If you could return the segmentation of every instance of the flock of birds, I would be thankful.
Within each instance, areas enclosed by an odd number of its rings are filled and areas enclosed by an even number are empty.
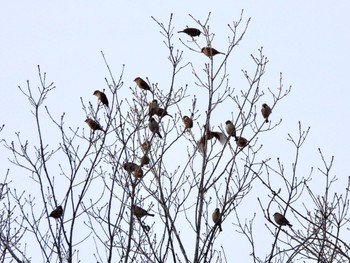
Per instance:
[[[159,124],[160,119],[167,115],[171,117],[165,109],[160,107],[157,100],[155,98],[148,106],[148,112],[149,118],[148,127],[151,132],[162,138],[160,131]],[[143,157],[140,160],[140,165],[132,162],[127,162],[123,164],[123,168],[137,178],[142,178],[143,176],[142,166],[149,164],[150,160],[147,154],[150,148],[150,142],[146,140],[141,146],[145,153]],[[222,132],[212,131],[204,124],[205,132],[198,142],[198,148],[203,153],[205,149],[206,141],[215,138],[223,144],[226,140],[226,136]],[[238,147],[243,148],[250,142],[244,137],[236,135],[236,130],[235,126],[231,120],[227,120],[225,124],[225,130],[228,136],[234,138]],[[151,214],[146,210],[136,205],[132,205],[131,210],[132,214],[139,219],[145,216],[155,216]],[[216,208],[212,214],[212,219],[216,226],[222,231],[222,215],[219,208]],[[291,227],[292,226],[286,218],[280,213],[276,212],[273,216],[276,223],[281,226],[287,225]],[[106,94],[101,91],[97,90],[92,94],[96,96],[102,105],[109,107],[109,103]],[[143,90],[153,92],[147,82],[140,77],[136,77],[134,80],[138,87]],[[94,132],[98,130],[104,131],[100,124],[96,121],[88,117],[85,121],[92,131]],[[210,58],[218,54],[224,54],[211,47],[203,47],[201,50],[202,53]],[[199,36],[202,32],[196,28],[187,28],[177,33],[185,33],[193,38]],[[268,119],[272,111],[266,103],[262,104],[261,113],[266,122],[270,122]],[[49,216],[56,219],[61,217],[63,213],[63,206],[59,206],[51,212]],[[193,119],[188,116],[183,116],[182,120],[186,129],[191,129],[193,126]],[[159,122],[154,119],[154,115],[159,116]]]

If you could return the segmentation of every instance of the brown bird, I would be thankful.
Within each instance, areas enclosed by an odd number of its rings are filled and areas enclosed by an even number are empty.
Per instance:
[[[195,28],[187,28],[181,31],[178,31],[178,33],[185,33],[190,36],[193,37],[199,36],[201,33],[201,31],[199,29]]]
[[[137,77],[133,80],[136,82],[137,86],[143,90],[149,91],[153,92],[152,91],[150,87],[147,83],[147,82],[142,79],[143,78]]]
[[[146,154],[144,155],[140,158],[140,164],[142,168],[144,165],[148,165],[150,163],[150,159],[149,158]]]
[[[149,103],[148,108],[148,115],[151,117],[156,114],[157,114],[160,108],[159,107],[158,101],[155,98],[153,101]]]
[[[238,147],[243,148],[248,144],[248,140],[246,138],[242,137],[236,137],[236,143]]]
[[[104,92],[98,91],[100,90],[95,90],[93,94],[93,95],[97,96],[97,97],[103,105],[107,105],[105,106],[109,107],[109,103],[107,97]]]
[[[158,112],[157,110],[156,114],[158,117],[162,117],[167,116],[171,117],[173,116],[169,114],[166,110],[162,108],[158,108]]]
[[[268,120],[269,115],[273,112],[272,111],[271,108],[265,103],[263,104],[262,105],[261,111],[266,123],[270,122]]]
[[[185,126],[185,129],[191,129],[193,126],[193,121],[190,117],[186,116],[182,116],[184,117],[182,119]]]
[[[199,148],[202,153],[204,152],[205,142],[206,144],[206,139],[209,140],[213,139],[214,138],[218,139],[221,144],[224,144],[226,139],[225,135],[221,132],[210,131],[209,129],[206,129],[206,135],[204,134],[200,139],[198,142],[198,144]],[[206,125],[204,125],[204,128],[206,128]]]
[[[226,132],[230,138],[230,136],[233,136],[236,140],[236,129],[233,123],[231,122],[233,121],[227,120],[225,123],[225,128]]]
[[[220,52],[213,48],[209,47],[203,47],[201,50],[202,53],[209,57],[210,57],[214,56],[218,54],[222,54],[225,55],[224,53]]]
[[[222,224],[222,222],[220,210],[219,208],[216,208],[212,215],[212,219],[216,226],[217,224],[221,233],[222,229],[221,222]]]
[[[150,147],[150,142],[147,140],[146,140],[141,144],[141,148],[146,152],[149,151]]]
[[[103,131],[103,130],[99,123],[90,118],[87,118],[85,121],[88,125],[93,131],[99,130]]]
[[[131,173],[137,178],[142,178],[143,176],[143,171],[141,167],[140,166],[136,164],[131,162],[126,162],[128,163],[124,163],[123,168],[130,173]]]
[[[147,213],[149,212],[140,207],[135,205],[132,205],[131,210],[132,214],[138,218],[140,219],[141,218],[145,216],[150,216],[154,217],[154,214]]]
[[[285,226],[286,225],[290,227],[292,227],[292,226],[286,218],[281,214],[277,212],[273,215],[274,217],[274,219],[277,224],[281,226]]]
[[[59,206],[50,213],[49,217],[51,217],[57,219],[61,217],[63,213],[63,209],[61,205]]]
[[[149,121],[148,126],[152,133],[156,133],[161,139],[162,137],[159,131],[159,125],[157,121],[152,117],[150,117]]]

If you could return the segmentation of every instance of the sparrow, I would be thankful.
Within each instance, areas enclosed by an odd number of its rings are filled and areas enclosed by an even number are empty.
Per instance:
[[[152,92],[151,88],[150,87],[147,83],[147,82],[142,79],[143,78],[138,77],[137,76],[134,80],[139,88],[143,89],[141,90],[146,90],[147,92],[147,90]]]
[[[147,140],[146,140],[141,144],[141,148],[146,152],[150,149],[150,142]]]
[[[63,213],[63,209],[61,205],[59,206],[50,213],[49,217],[51,217],[57,219],[61,217]]]
[[[193,37],[199,36],[201,33],[201,31],[199,29],[195,28],[187,28],[181,31],[178,31],[178,33],[185,33],[190,36]]]
[[[221,144],[224,144],[226,139],[225,135],[221,132],[210,131],[209,129],[206,129],[206,135],[204,134],[200,139],[198,142],[198,145],[202,153],[203,151],[204,153],[204,147],[206,142],[206,138],[208,140],[215,138],[219,140]],[[206,125],[204,125],[204,128],[206,128]]]
[[[135,205],[132,205],[131,207],[131,211],[133,215],[140,219],[141,218],[145,216],[150,216],[154,217],[154,214],[151,214],[147,212],[147,211],[140,207]]]
[[[95,90],[93,94],[93,95],[97,96],[97,97],[103,105],[107,105],[105,106],[109,107],[109,103],[107,97],[104,92],[98,91],[100,90]]]
[[[150,117],[149,121],[148,126],[152,133],[156,133],[161,139],[162,137],[159,131],[159,126],[157,121],[152,117]]]
[[[236,143],[238,147],[243,148],[248,144],[248,140],[246,138],[242,137],[236,137]]]
[[[149,157],[147,155],[143,155],[140,159],[140,164],[142,168],[144,165],[148,165],[150,161]]]
[[[172,115],[168,114],[168,113],[165,109],[161,108],[158,108],[157,112],[156,113],[157,116],[160,117],[168,116],[172,117]]]
[[[273,215],[274,217],[274,219],[276,223],[277,224],[281,226],[285,226],[286,225],[290,227],[292,227],[292,226],[286,218],[281,214],[277,212]]]
[[[261,111],[266,123],[268,123],[268,121],[269,123],[268,118],[272,111],[270,107],[265,103],[263,104],[262,105]]]
[[[103,130],[99,123],[90,118],[87,118],[85,121],[88,125],[93,131],[99,130],[103,131]]]
[[[227,120],[225,123],[225,128],[226,132],[229,137],[232,136],[236,139],[236,129],[233,123],[231,122],[233,121]]]
[[[182,116],[184,117],[182,119],[185,126],[185,129],[191,129],[193,126],[193,121],[190,117],[186,116]]]
[[[124,163],[123,167],[127,172],[131,173],[137,178],[142,178],[143,176],[143,172],[142,168],[138,165],[134,163],[130,162],[126,162],[128,163]]]
[[[224,53],[220,52],[213,48],[209,47],[203,47],[201,50],[202,53],[207,56],[210,57],[214,56],[218,54],[222,54],[225,55]]]
[[[217,224],[221,233],[222,230],[221,221],[222,223],[220,209],[218,208],[216,208],[212,215],[212,219],[216,226]]]
[[[159,105],[157,100],[155,98],[153,101],[149,103],[148,108],[148,115],[151,117],[156,114],[158,113],[159,109]]]

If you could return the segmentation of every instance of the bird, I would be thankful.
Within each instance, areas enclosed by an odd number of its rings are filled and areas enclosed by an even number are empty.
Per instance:
[[[59,206],[52,211],[49,216],[50,217],[57,219],[61,217],[63,213],[63,209],[61,205]]]
[[[212,219],[216,226],[217,224],[221,233],[222,230],[222,225],[221,227],[222,220],[220,210],[219,208],[216,208],[213,213],[212,215]]]
[[[229,137],[232,136],[236,139],[236,130],[235,125],[231,122],[233,121],[227,120],[225,123],[225,128],[226,132]]]
[[[239,136],[241,137],[236,137],[236,143],[238,147],[243,148],[248,144],[248,140],[246,138]]]
[[[143,155],[140,159],[140,164],[142,168],[144,165],[148,165],[150,161],[149,157],[145,154],[146,155]]]
[[[151,117],[156,114],[158,113],[159,109],[159,105],[157,100],[155,98],[153,101],[149,103],[148,108],[148,115]]]
[[[141,218],[145,216],[150,216],[154,217],[154,214],[150,214],[149,212],[144,209],[136,205],[132,205],[131,207],[131,211],[133,215],[140,219]]]
[[[199,36],[201,33],[201,31],[199,29],[195,28],[187,28],[181,31],[178,31],[178,33],[185,33],[190,36],[193,37]]]
[[[143,78],[137,77],[133,80],[136,82],[137,86],[143,90],[149,91],[152,92],[151,88],[150,87],[147,83],[147,82],[142,79]]]
[[[93,131],[99,130],[103,131],[103,130],[99,123],[90,118],[87,118],[85,121],[88,125]]]
[[[141,148],[146,152],[150,149],[150,142],[147,140],[146,140],[141,144]]]
[[[158,108],[158,110],[157,110],[156,114],[158,117],[162,117],[167,116],[171,117],[173,116],[169,114],[166,110],[162,108]]]
[[[209,47],[203,47],[201,50],[202,53],[208,57],[212,57],[218,54],[222,54],[225,55],[224,53],[220,52],[213,48]]]
[[[156,133],[161,139],[162,137],[159,131],[159,125],[157,121],[152,117],[150,117],[149,121],[148,126],[152,133]]]
[[[274,218],[274,219],[276,223],[277,224],[281,226],[285,226],[286,225],[290,227],[292,227],[292,226],[286,218],[281,214],[277,212],[273,214]]]
[[[136,178],[142,178],[143,176],[143,172],[142,168],[138,165],[134,163],[130,162],[127,162],[123,164],[123,168],[128,172],[133,174]]]
[[[273,112],[272,111],[271,108],[265,103],[263,104],[262,105],[261,111],[266,123],[270,122],[268,120],[269,115]]]
[[[105,106],[109,107],[109,103],[107,97],[104,92],[98,91],[100,90],[95,90],[93,94],[93,95],[97,96],[97,97],[103,105],[107,105]]]
[[[191,129],[193,126],[193,121],[190,117],[186,116],[182,116],[184,117],[182,119],[185,126],[185,129]]]
[[[204,125],[205,130],[206,128],[206,133],[202,136],[198,142],[198,144],[199,148],[202,153],[204,152],[204,148],[205,146],[206,140],[210,140],[214,138],[218,139],[221,144],[225,144],[224,143],[226,139],[225,135],[221,132],[219,132],[211,131],[209,128],[208,130],[206,125]]]

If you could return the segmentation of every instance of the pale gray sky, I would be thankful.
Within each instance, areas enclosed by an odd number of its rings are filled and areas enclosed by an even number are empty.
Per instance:
[[[122,64],[126,64],[124,78],[127,97],[129,86],[134,87],[133,79],[137,76],[148,76],[152,82],[165,86],[169,83],[170,65],[167,60],[167,52],[157,24],[152,20],[151,15],[163,23],[168,23],[170,13],[174,13],[173,23],[176,31],[194,24],[188,13],[203,21],[211,10],[211,31],[216,33],[213,46],[222,52],[227,48],[228,23],[238,19],[243,8],[245,20],[251,17],[251,22],[245,37],[232,56],[231,63],[234,70],[233,75],[240,75],[239,70],[251,67],[250,53],[258,54],[257,49],[263,46],[265,54],[270,61],[263,84],[267,87],[276,88],[279,82],[279,73],[283,72],[285,87],[292,85],[292,92],[273,112],[270,120],[283,118],[282,125],[270,133],[262,135],[266,153],[275,158],[279,155],[289,165],[293,159],[291,153],[292,145],[286,141],[288,133],[297,135],[299,120],[305,128],[311,125],[311,132],[302,153],[301,173],[308,174],[308,167],[320,165],[318,147],[322,149],[326,157],[335,156],[334,173],[340,177],[339,186],[342,190],[349,174],[347,163],[350,155],[349,94],[349,77],[350,45],[349,22],[350,5],[348,1],[223,1],[215,6],[198,1],[178,1],[166,4],[162,1],[126,1],[122,4],[112,1],[74,1],[64,1],[57,2],[37,1],[33,2],[17,1],[3,2],[0,9],[0,86],[3,92],[0,105],[3,114],[0,123],[6,126],[0,137],[9,139],[14,138],[14,132],[19,131],[30,139],[35,134],[35,129],[30,130],[33,124],[27,101],[16,87],[25,87],[28,79],[34,87],[38,85],[37,64],[47,75],[48,81],[53,81],[57,87],[46,102],[57,118],[65,111],[68,125],[85,127],[85,115],[81,109],[80,96],[86,101],[94,99],[91,95],[94,90],[105,88],[105,78],[108,74],[100,52],[104,52],[115,76],[119,76]],[[191,53],[180,44],[177,34],[173,39],[178,48],[184,48],[184,57],[198,60],[198,64],[206,62],[205,58]],[[7,160],[7,152],[3,152],[0,159],[2,175],[11,167]],[[224,243],[231,236],[226,230],[218,241]],[[257,216],[262,216],[257,205]],[[313,183],[318,184],[316,176]],[[218,121],[218,125],[227,118]]]

